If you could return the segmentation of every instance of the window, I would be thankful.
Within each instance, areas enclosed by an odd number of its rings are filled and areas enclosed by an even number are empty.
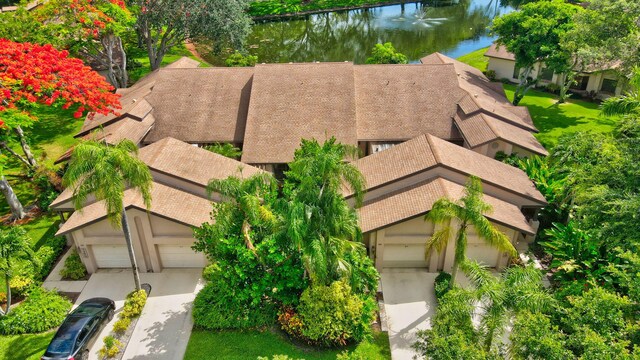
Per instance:
[[[512,77],[516,79],[518,79],[521,71],[520,72],[521,68],[519,67],[514,65],[514,71]]]
[[[586,90],[589,80],[589,76],[578,76],[575,78],[575,82],[571,87],[571,89],[578,90]]]
[[[609,79],[605,78],[602,82],[601,91],[602,92],[610,94],[615,94],[616,89],[619,82],[615,79]]]
[[[541,72],[540,76],[541,80],[550,81],[551,81],[553,77],[554,71],[546,67],[542,69]]]

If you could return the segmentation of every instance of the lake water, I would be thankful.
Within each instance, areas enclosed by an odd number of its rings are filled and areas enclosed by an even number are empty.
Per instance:
[[[258,22],[253,25],[253,30],[247,41],[250,53],[258,56],[258,62],[274,63],[281,62],[342,61],[352,61],[356,63],[364,63],[376,43],[392,42],[396,49],[407,56],[411,62],[417,62],[421,57],[437,51],[454,58],[490,45],[494,38],[490,36],[487,28],[495,17],[514,10],[510,7],[501,5],[499,0],[460,0],[452,5],[443,5],[443,1],[434,0],[417,3],[385,6],[375,8],[319,14],[279,21]]]

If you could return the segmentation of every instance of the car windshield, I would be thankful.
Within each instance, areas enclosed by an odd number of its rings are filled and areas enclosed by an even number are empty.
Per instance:
[[[64,355],[72,353],[75,341],[80,331],[90,318],[82,316],[69,316],[60,327],[48,347],[45,356],[60,355]]]
[[[89,317],[93,316],[101,311],[104,307],[103,305],[90,303],[91,304],[84,304],[80,306],[75,310],[72,313],[73,315],[78,316],[84,316]]]

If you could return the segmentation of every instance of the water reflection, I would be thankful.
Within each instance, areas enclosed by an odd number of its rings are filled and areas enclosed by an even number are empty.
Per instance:
[[[493,18],[513,10],[510,6],[502,6],[499,0],[464,0],[454,1],[454,5],[442,6],[443,1],[433,1],[313,15],[282,21],[261,22],[254,24],[248,43],[250,54],[257,55],[260,62],[352,61],[356,63],[364,63],[371,49],[376,43],[390,41],[414,63],[427,54],[437,51],[456,57],[490,44],[493,39],[488,36],[487,27]]]

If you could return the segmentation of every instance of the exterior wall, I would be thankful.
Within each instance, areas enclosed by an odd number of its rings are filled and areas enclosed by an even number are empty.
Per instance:
[[[472,149],[473,151],[487,156],[494,159],[496,154],[501,151],[507,154],[511,154],[513,151],[513,145],[502,140],[496,140],[486,144],[482,145]]]
[[[135,255],[140,272],[162,272],[162,263],[158,251],[158,245],[175,245],[190,246],[194,243],[193,233],[190,227],[135,209],[128,209],[127,213]],[[126,245],[121,229],[115,229],[106,219],[74,231],[70,234],[89,273],[97,271],[97,266],[92,247],[96,245]],[[201,267],[200,263],[193,267]]]
[[[515,65],[515,61],[503,59],[493,58],[490,57],[487,68],[489,70],[493,70],[496,74],[496,79],[501,79],[505,78],[511,81],[518,81],[513,75]]]
[[[377,269],[381,271],[386,267],[426,267],[431,272],[444,271],[451,272],[455,252],[454,241],[450,240],[446,249],[440,253],[434,252],[426,258],[424,264],[416,264],[416,258],[425,256],[424,249],[426,242],[442,225],[434,225],[433,223],[424,221],[422,216],[369,233],[369,247]],[[492,248],[476,235],[474,227],[468,227],[468,240],[467,257],[472,258],[488,253],[488,258],[492,259],[492,263],[486,263],[487,266],[499,269],[507,265],[509,258],[507,254]],[[395,261],[391,262],[385,259],[385,251],[389,251],[392,246],[403,246],[407,247],[406,255],[412,257],[407,260],[406,266]],[[521,237],[519,231],[497,224],[492,224],[498,229],[504,233],[511,241],[516,246]],[[454,219],[450,225],[455,229],[460,224]]]

